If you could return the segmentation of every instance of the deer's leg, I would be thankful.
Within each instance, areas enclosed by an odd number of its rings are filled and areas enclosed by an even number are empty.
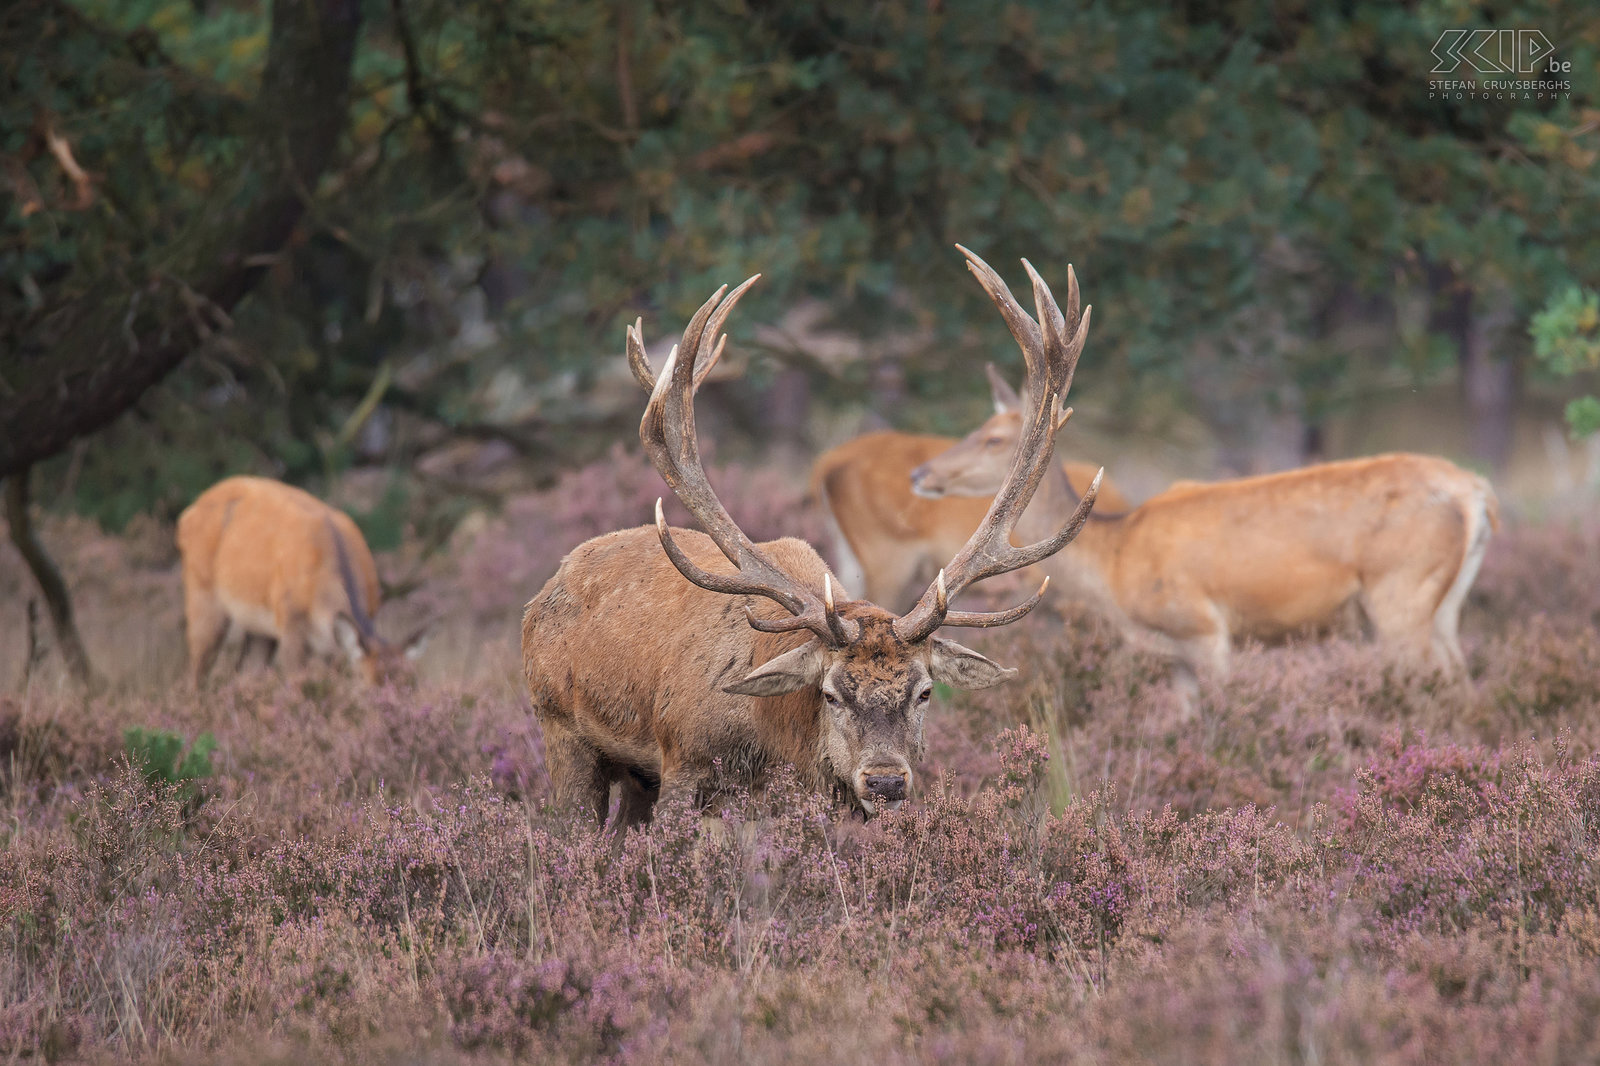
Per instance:
[[[197,690],[211,670],[228,630],[229,618],[210,590],[185,588],[186,631],[191,682]]]
[[[1362,605],[1370,621],[1376,641],[1401,659],[1420,666],[1439,666],[1452,673],[1456,665],[1448,649],[1440,648],[1435,625],[1436,607],[1448,583],[1441,575],[1402,573],[1387,577],[1362,591]]]
[[[671,748],[670,743],[662,743],[662,768],[658,798],[662,801],[672,801],[683,797],[694,806],[701,806],[715,789],[716,775],[713,767],[701,765],[681,758]]]
[[[308,641],[310,637],[310,626],[308,617],[301,612],[287,611],[281,613],[276,620],[278,631],[279,657],[283,671],[286,675],[297,673],[304,667],[308,656]]]
[[[609,763],[593,745],[567,726],[557,721],[541,717],[541,726],[544,737],[547,765],[551,781],[553,800],[558,807],[574,810],[588,810],[603,825],[609,812],[609,794],[613,771]]]
[[[654,806],[661,793],[661,783],[659,778],[652,780],[639,771],[625,768],[618,777],[620,800],[616,823],[618,830],[624,830],[631,826],[647,823],[651,818]]]
[[[1230,631],[1220,613],[1212,609],[1207,623],[1185,637],[1171,642],[1175,656],[1172,681],[1183,705],[1185,718],[1192,717],[1198,710],[1203,679],[1220,680],[1226,677],[1230,669],[1232,648]]]
[[[1224,625],[1219,624],[1212,632],[1193,638],[1186,642],[1187,660],[1194,664],[1202,675],[1217,679],[1225,678],[1230,670],[1232,649],[1230,634]]]
[[[257,633],[246,632],[241,642],[235,672],[242,672],[251,661],[252,651],[257,648],[261,648],[260,662],[264,664],[270,663],[273,651],[274,642],[269,638]]]

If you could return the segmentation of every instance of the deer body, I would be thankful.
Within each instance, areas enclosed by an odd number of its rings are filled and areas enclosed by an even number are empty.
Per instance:
[[[176,539],[182,558],[186,627],[192,682],[202,683],[230,631],[275,641],[284,667],[298,669],[308,653],[330,656],[342,650],[375,682],[399,651],[378,638],[371,621],[380,604],[380,586],[374,559],[356,524],[345,514],[302,490],[264,477],[236,476],[223,480],[202,494],[179,516]],[[421,632],[406,647],[405,654],[412,657],[421,642]]]
[[[1210,483],[1182,482],[1124,514],[1089,523],[1075,543],[1046,566],[1064,587],[1116,621],[1135,642],[1176,659],[1196,672],[1225,675],[1234,641],[1326,626],[1355,604],[1378,639],[1407,657],[1459,673],[1464,667],[1458,636],[1459,612],[1498,520],[1494,493],[1485,480],[1435,456],[1396,454],[1330,463],[1270,475]],[[995,458],[1015,435],[1016,413],[1000,412],[950,451],[915,472],[916,491],[931,494],[978,494],[997,481]],[[1077,497],[1063,476],[1048,476],[1018,527],[1021,533],[1072,506]]]
[[[952,437],[884,431],[861,436],[828,450],[812,465],[811,492],[827,512],[834,537],[834,558],[843,582],[873,602],[899,607],[914,600],[941,564],[953,556],[981,523],[991,497],[949,497],[930,499],[911,492],[911,471],[957,443]],[[1131,505],[1108,478],[1101,485],[1095,513],[1124,511]],[[1084,493],[1096,475],[1095,466],[1065,461],[1062,466],[1076,492]]]
[[[746,622],[746,610],[766,620],[783,616],[780,607],[759,597],[719,595],[687,582],[662,550],[656,528],[642,527],[600,536],[574,549],[525,612],[522,639],[530,697],[543,729],[557,800],[605,816],[611,782],[622,783],[627,821],[641,818],[658,788],[706,794],[722,777],[757,783],[768,765],[791,764],[806,787],[852,795],[854,768],[907,773],[922,751],[922,708],[897,726],[887,716],[863,738],[867,749],[847,732],[831,729],[820,693],[815,686],[767,697],[725,692],[761,665],[804,646],[809,633],[759,633]],[[820,597],[828,568],[804,541],[785,539],[756,546]],[[705,534],[674,529],[670,532],[693,562],[710,572],[732,575],[735,570]],[[925,652],[919,673],[908,664],[884,669],[881,681],[896,699],[931,669]]]

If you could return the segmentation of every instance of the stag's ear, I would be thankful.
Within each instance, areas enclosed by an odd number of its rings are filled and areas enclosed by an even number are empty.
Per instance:
[[[358,626],[347,614],[339,613],[333,620],[332,627],[335,638],[340,648],[353,664],[359,664],[369,653]]]
[[[724,692],[754,696],[778,696],[820,683],[823,671],[824,659],[821,644],[816,640],[811,640],[800,647],[782,654],[753,670],[740,681],[724,687]]]
[[[931,653],[930,670],[934,680],[961,689],[972,690],[988,688],[1014,678],[1019,673],[1016,669],[1003,667],[980,654],[953,641],[935,636],[930,639]]]
[[[986,363],[985,370],[989,381],[996,414],[1005,414],[1021,410],[1021,400],[1017,392],[1002,375],[993,363]]]

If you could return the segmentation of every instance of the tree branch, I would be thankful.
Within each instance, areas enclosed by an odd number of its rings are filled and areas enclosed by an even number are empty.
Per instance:
[[[315,188],[345,126],[352,58],[360,23],[360,0],[274,0],[267,60],[254,109],[254,135],[242,156],[238,183],[217,183],[234,191],[209,206],[191,238],[161,252],[165,267],[130,285],[110,266],[74,281],[67,290],[78,295],[25,323],[11,350],[0,353],[0,377],[9,387],[0,394],[0,477],[16,474],[64,449],[74,438],[102,429],[175,368],[225,320],[227,314],[261,279],[270,256],[283,247],[305,210],[305,192]]]

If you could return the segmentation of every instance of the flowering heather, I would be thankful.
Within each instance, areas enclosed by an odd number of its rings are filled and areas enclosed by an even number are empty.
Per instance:
[[[251,669],[198,696],[181,688],[176,577],[148,531],[117,540],[69,523],[55,530],[92,647],[115,684],[87,699],[60,685],[49,663],[22,686],[23,628],[0,624],[0,791],[7,815],[0,835],[0,1062],[566,1062],[1121,1063],[1594,1061],[1600,1057],[1600,647],[1596,634],[1592,530],[1573,524],[1508,529],[1493,545],[1462,625],[1473,675],[1466,685],[1403,670],[1355,637],[1242,650],[1235,673],[1186,708],[1155,663],[1066,606],[973,641],[1024,671],[1013,684],[936,703],[920,792],[901,810],[864,823],[800,788],[788,773],[709,814],[666,803],[650,826],[619,839],[549,809],[542,742],[516,680],[515,615],[566,550],[595,531],[642,520],[660,489],[621,453],[568,482],[517,502],[428,570],[397,618],[431,603],[452,608],[417,689],[364,690],[335,668],[292,679]],[[129,729],[215,737],[210,776],[173,784],[129,757]],[[758,536],[818,528],[803,499],[779,495],[757,469],[726,468]],[[24,599],[20,567],[0,554],[0,611]],[[117,624],[138,608],[148,630],[119,658]]]

